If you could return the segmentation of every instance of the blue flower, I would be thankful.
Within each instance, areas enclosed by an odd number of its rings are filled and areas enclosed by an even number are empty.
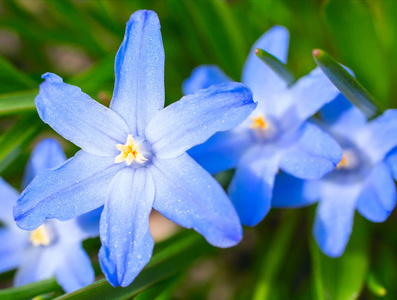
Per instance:
[[[332,102],[326,105],[321,111],[323,126],[339,143],[343,149],[343,157],[335,170],[318,180],[299,180],[285,174],[280,174],[276,180],[274,197],[271,205],[278,207],[299,207],[319,201],[313,231],[314,236],[319,246],[324,253],[332,257],[338,257],[343,253],[352,231],[354,214],[356,209],[363,216],[373,222],[381,222],[385,221],[395,206],[396,200],[396,191],[391,169],[389,163],[394,164],[386,159],[388,154],[397,144],[397,110],[388,110],[380,116],[369,122],[363,113],[349,103],[341,94]]]
[[[40,117],[61,135],[83,149],[59,168],[40,174],[22,194],[14,211],[15,220],[20,228],[35,229],[47,218],[67,220],[104,205],[100,223],[100,236],[102,244],[99,255],[101,267],[111,285],[128,286],[150,259],[154,243],[150,234],[148,220],[152,207],[171,220],[186,228],[192,228],[204,236],[210,244],[220,247],[231,247],[242,239],[242,229],[237,215],[228,197],[219,184],[185,152],[190,148],[205,141],[216,132],[228,130],[242,122],[256,107],[250,89],[239,83],[228,83],[187,96],[163,109],[164,103],[164,53],[158,17],[153,11],[136,11],[127,24],[125,37],[116,57],[115,67],[116,79],[113,98],[109,109],[96,102],[78,88],[64,83],[60,77],[49,73],[45,74],[36,103]]]
[[[270,210],[274,179],[280,169],[296,177],[307,179],[319,178],[333,169],[342,157],[341,148],[330,136],[313,123],[306,121],[324,105],[334,99],[339,92],[318,68],[300,79],[290,87],[266,65],[255,56],[255,48],[261,48],[274,55],[284,63],[287,59],[289,36],[288,31],[280,26],[275,26],[263,35],[253,46],[245,64],[242,74],[242,81],[252,89],[254,100],[258,101],[258,107],[244,123],[232,130],[216,134],[203,144],[190,150],[189,154],[211,173],[216,173],[236,167],[236,172],[229,187],[228,191],[243,224],[253,226],[260,222]],[[216,66],[200,66],[193,71],[191,77],[184,82],[182,90],[186,93],[228,80],[227,76]]]
[[[94,272],[89,258],[82,246],[82,240],[94,235],[90,232],[84,231],[78,224],[78,220],[74,219],[66,222],[60,222],[56,220],[49,220],[32,232],[19,229],[14,222],[12,215],[13,206],[17,201],[19,193],[13,188],[0,178],[0,219],[6,226],[0,228],[0,273],[13,269],[18,268],[14,282],[15,287],[56,276],[58,282],[67,293],[94,282]],[[39,143],[33,151],[25,171],[23,185],[27,185],[36,175],[49,168],[57,167],[65,161],[65,156],[59,144],[54,139],[46,139]]]

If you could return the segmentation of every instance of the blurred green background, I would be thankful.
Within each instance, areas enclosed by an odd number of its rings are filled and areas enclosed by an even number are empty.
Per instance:
[[[53,72],[63,77],[66,82],[77,85],[95,99],[107,105],[111,98],[114,80],[114,57],[124,35],[125,24],[133,12],[139,9],[155,10],[160,19],[166,57],[165,68],[166,103],[170,104],[180,98],[182,81],[189,76],[192,69],[201,64],[217,64],[231,77],[238,81],[247,54],[255,40],[273,25],[280,24],[288,28],[291,35],[288,66],[299,77],[316,67],[311,55],[312,48],[321,48],[331,54],[336,60],[352,69],[361,83],[386,107],[397,107],[397,0],[328,0],[295,0],[254,1],[232,0],[227,1],[173,0],[0,0],[0,175],[18,188],[27,158],[35,142],[46,135],[57,136],[38,117],[33,103],[43,72]],[[397,251],[396,218],[395,213],[384,224],[372,224],[356,216],[353,235],[345,255],[339,259],[329,259],[322,255],[313,242],[310,232],[313,218],[313,208],[294,210],[275,210],[255,229],[246,229],[244,241],[237,248],[225,250],[212,250],[192,268],[179,276],[156,283],[160,290],[169,290],[168,296],[177,299],[328,299],[376,299],[387,290],[386,298],[393,299],[397,297],[397,287],[394,283]],[[68,155],[72,156],[77,148],[58,136]],[[217,179],[224,183],[231,174],[224,174]]]

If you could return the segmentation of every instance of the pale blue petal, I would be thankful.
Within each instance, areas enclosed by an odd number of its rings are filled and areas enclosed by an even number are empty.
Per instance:
[[[355,186],[351,184],[337,183],[331,183],[329,182],[322,185],[322,198],[318,205],[315,220],[313,231],[314,236],[317,243],[323,252],[330,257],[339,257],[344,251],[352,231],[354,215],[357,200],[361,187]]]
[[[282,157],[280,163],[280,168],[284,171],[296,177],[303,179],[316,179],[321,177],[327,173],[333,170],[342,158],[342,149],[333,138],[316,125],[309,122],[306,122],[298,131],[297,136],[292,138],[297,139],[282,153]]]
[[[290,102],[286,101],[284,113],[282,117],[283,128],[296,128],[298,127],[309,118],[315,114],[326,104],[335,99],[340,93],[339,91],[326,76],[319,67],[317,67],[307,75],[299,79],[287,92],[286,96]]]
[[[276,176],[275,182],[273,190],[273,195],[271,205],[273,207],[286,208],[294,208],[306,206],[312,204],[320,199],[321,191],[321,180],[303,180],[292,176],[286,173],[282,173]]]
[[[201,65],[203,66],[196,67],[191,73],[190,77],[184,80],[182,87],[182,91],[184,95],[196,93],[199,90],[208,88],[213,85],[219,84],[232,81],[218,66],[214,65]]]
[[[67,161],[57,169],[44,171],[35,178],[32,182],[23,192],[20,197],[14,210],[14,217],[19,227],[26,230],[33,230],[42,224],[46,218],[56,218],[60,220],[67,220],[95,209],[103,205],[105,201],[108,187],[112,178],[124,165],[114,163],[114,157],[103,157],[87,153],[81,150],[72,158]]]
[[[123,119],[110,109],[93,100],[86,94],[82,92],[80,88],[64,83],[61,77],[51,73],[47,73],[42,76],[45,80],[40,86],[40,91],[38,96],[36,97],[35,102],[39,115],[43,121],[49,125],[62,136],[88,152],[94,154],[108,156],[116,155],[120,152],[116,150],[116,144],[120,143],[124,144],[129,133],[129,129]]]
[[[230,247],[235,245],[242,239],[242,229],[237,215],[232,204],[226,194],[216,180],[212,177],[191,158],[187,154],[183,154],[175,159],[155,159],[149,169],[156,186],[156,196],[154,204],[154,208],[169,219],[182,226],[188,228],[192,228],[204,236],[211,245],[218,247]]]
[[[25,234],[25,232],[18,233],[8,229],[9,228],[0,228],[0,273],[2,273],[14,269],[18,267],[22,261],[23,251],[28,242],[28,235]]]
[[[1,222],[7,224],[5,225],[11,226],[11,224],[15,223],[13,219],[13,207],[17,202],[19,195],[18,191],[8,184],[5,180],[0,177],[0,220]]]
[[[228,192],[243,225],[254,226],[260,222],[267,214],[270,210],[273,186],[275,177],[279,169],[278,165],[279,159],[277,153],[278,149],[268,148],[261,146],[254,146],[245,154],[241,160],[234,176],[228,188]]]
[[[200,164],[205,169],[212,174],[214,174],[234,168],[237,166],[240,159],[244,153],[254,143],[255,139],[252,130],[231,130],[224,132],[218,132],[202,144],[194,147],[188,151],[188,154]]]
[[[180,155],[195,145],[203,143],[214,134],[219,131],[225,131],[236,126],[246,119],[256,106],[252,99],[252,93],[246,86],[240,83],[226,83],[219,85],[213,86],[207,89],[199,91],[192,95],[185,96],[180,100],[170,105],[156,114],[149,124],[146,131],[146,138],[152,146],[153,152],[160,158],[172,158]]]
[[[26,248],[23,254],[23,258],[19,268],[14,278],[14,286],[20,286],[50,278],[54,276],[57,268],[59,264],[63,259],[62,254],[63,254],[62,250],[58,247],[54,246],[43,247],[39,246],[37,247],[31,246]]]
[[[386,220],[394,208],[396,203],[396,189],[394,181],[391,174],[389,166],[384,161],[376,165],[369,176],[367,177],[357,203],[357,209],[359,213],[372,222],[382,222]]]
[[[100,236],[102,244],[99,254],[101,267],[109,282],[114,286],[120,285],[124,287],[128,286],[135,278],[151,258],[154,242],[151,236],[149,228],[149,219],[155,195],[155,189],[153,181],[146,168],[135,169],[131,168],[125,168],[118,173],[114,178],[109,188],[109,196],[105,204],[100,223]]]
[[[46,220],[45,224],[52,228],[56,232],[58,237],[57,242],[64,244],[77,244],[85,240],[90,237],[96,237],[90,235],[90,232],[88,232],[82,228],[77,220],[79,218],[74,218],[67,221],[61,221],[53,219]],[[97,236],[99,235],[99,229],[97,229]],[[99,228],[99,220],[97,224]]]
[[[387,157],[387,162],[389,165],[391,169],[393,175],[396,181],[397,179],[397,148],[396,148],[390,152]]]
[[[265,104],[266,110],[268,112],[272,111],[273,103],[277,103],[277,96],[282,91],[286,89],[287,85],[284,80],[279,77],[276,73],[256,56],[255,51],[256,48],[260,48],[268,52],[276,57],[283,62],[286,63],[287,59],[289,42],[289,33],[287,29],[281,26],[274,26],[259,38],[252,47],[250,51],[242,72],[242,82],[248,85],[252,91],[254,96],[254,100]]]
[[[27,186],[38,174],[47,169],[51,169],[59,166],[67,159],[60,144],[54,139],[49,138],[43,140],[35,146],[25,168],[24,176],[22,183],[22,189],[25,189]]]
[[[336,133],[342,136],[351,136],[355,135],[358,130],[367,124],[367,119],[364,113],[350,103],[343,95],[344,94],[339,94],[334,100],[324,106],[320,111],[320,115],[323,122],[328,126],[329,126],[331,131]]]
[[[158,16],[155,12],[151,11],[142,10],[134,13],[128,22],[123,42],[120,47],[117,53],[115,65],[115,72],[116,78],[113,97],[110,107],[123,117],[129,128],[131,134],[135,135],[144,136],[145,128],[152,117],[156,112],[164,107],[164,52]]]
[[[385,157],[391,150],[397,146],[397,109],[390,109],[385,111],[382,115],[373,120],[356,135],[356,142],[361,150],[369,156],[373,163],[381,162]]]
[[[75,244],[70,244],[62,245],[62,254],[60,252],[59,263],[56,269],[55,274],[57,281],[61,286],[66,293],[69,293],[74,291],[94,282],[95,276],[93,268],[90,261],[89,257],[85,251],[80,243]]]

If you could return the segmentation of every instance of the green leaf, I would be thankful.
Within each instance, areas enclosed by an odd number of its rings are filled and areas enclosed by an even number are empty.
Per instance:
[[[24,146],[33,139],[42,124],[41,119],[40,121],[36,115],[28,115],[21,118],[11,129],[4,133],[0,137],[0,172],[4,170],[21,152]]]
[[[357,299],[361,292],[364,285],[369,265],[368,244],[368,228],[367,220],[356,214],[352,236],[344,253],[340,258],[330,258],[323,254],[312,237],[309,238],[311,259],[312,259],[313,287],[314,299],[331,299],[340,300]]]
[[[299,220],[299,212],[295,211],[290,211],[286,218],[282,221],[278,230],[274,235],[274,239],[271,241],[271,245],[263,260],[260,268],[261,272],[258,278],[253,298],[255,300],[272,299],[272,291],[276,278],[276,277],[282,268],[283,262],[291,246],[292,236]]]
[[[213,249],[201,236],[196,233],[191,231],[187,232],[186,231],[176,237],[168,240],[156,247],[155,252],[150,262],[132,283],[132,284],[125,288],[119,287],[115,288],[110,285],[105,278],[76,291],[62,296],[56,299],[77,299],[81,300],[94,299],[129,299],[156,283],[171,277],[185,269],[195,260],[202,255],[209,253]]]
[[[0,299],[5,300],[24,300],[32,298],[37,295],[39,295],[54,291],[62,291],[62,289],[56,282],[55,278],[51,278],[45,280],[33,283],[18,287],[0,290]]]
[[[377,278],[373,272],[369,272],[367,277],[367,281],[366,282],[369,290],[374,294],[377,296],[383,297],[384,296],[388,293],[387,292],[384,286],[380,284],[380,283]]]
[[[163,281],[156,284],[148,288],[142,292],[137,295],[134,299],[135,300],[145,300],[149,299],[156,300],[163,300],[170,299],[173,292],[177,285],[180,281],[180,276],[175,276]]]
[[[375,116],[377,110],[373,103],[377,103],[379,108],[383,108],[380,103],[376,101],[362,85],[346,70],[329,55],[324,51],[316,48],[313,52],[313,57],[316,63],[322,70],[325,74],[331,81],[350,102],[358,108],[370,118]]]
[[[349,1],[329,0],[324,2],[324,16],[328,31],[332,35],[329,39],[329,45],[335,47],[335,53],[355,71],[359,76],[361,82],[366,87],[380,100],[384,106],[388,106],[391,98],[389,92],[389,88],[393,83],[389,70],[395,63],[395,52],[387,48],[383,42],[383,35],[391,33],[391,41],[393,37],[394,24],[384,24],[389,30],[383,30],[383,28],[377,28],[376,19],[370,8],[369,2],[380,2],[386,5],[387,2],[393,3],[396,1]],[[386,14],[381,17],[383,22],[387,21]],[[390,12],[395,15],[395,7],[392,7]]]
[[[288,86],[290,86],[294,83],[295,79],[294,75],[293,74],[287,67],[287,66],[274,56],[271,54],[262,49],[258,48],[255,50],[255,54],[267,65],[279,76],[286,82]]]
[[[34,101],[38,93],[38,90],[30,90],[32,91],[17,92],[13,93],[9,93],[0,95],[0,116],[18,114],[22,112],[31,111],[35,111],[36,109]]]
[[[0,55],[0,83],[1,81],[0,89],[0,93],[14,92],[15,91],[34,88],[38,84],[27,75],[17,69],[10,63],[4,58]]]

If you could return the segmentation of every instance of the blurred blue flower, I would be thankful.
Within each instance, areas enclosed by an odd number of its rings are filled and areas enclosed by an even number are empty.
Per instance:
[[[396,191],[391,169],[389,164],[396,166],[396,161],[386,161],[386,156],[397,144],[397,110],[388,110],[380,116],[373,120],[368,122],[364,114],[350,104],[346,98],[340,94],[334,101],[324,106],[320,113],[323,122],[323,126],[339,143],[343,149],[343,157],[335,170],[318,180],[300,180],[281,173],[276,180],[272,205],[278,207],[299,207],[319,201],[313,231],[314,236],[319,246],[324,253],[332,257],[338,257],[343,253],[352,231],[354,214],[356,209],[363,216],[373,222],[381,222],[385,221],[395,206],[396,200]]]
[[[228,191],[243,224],[253,226],[262,220],[270,210],[274,179],[280,169],[294,176],[305,179],[319,178],[333,169],[342,157],[341,148],[330,136],[313,123],[305,121],[338,95],[338,91],[318,67],[289,87],[285,82],[255,55],[255,48],[261,48],[272,54],[285,63],[287,59],[289,33],[284,27],[275,26],[258,39],[250,51],[242,73],[242,81],[252,89],[254,98],[258,103],[257,109],[238,127],[226,132],[217,133],[206,142],[190,150],[189,154],[211,173],[216,173],[236,167],[236,172],[229,187]],[[201,66],[192,71],[192,75],[183,83],[183,92],[189,93],[230,79],[216,66]]]
[[[76,219],[65,222],[54,220],[49,220],[32,232],[19,229],[14,222],[12,215],[13,206],[16,204],[19,194],[16,190],[0,178],[0,220],[6,225],[0,228],[0,273],[13,269],[18,268],[13,285],[18,286],[49,278],[56,276],[58,282],[67,293],[94,282],[94,272],[89,258],[82,246],[82,241],[92,235],[92,231],[88,232],[81,229]],[[54,139],[45,139],[35,147],[26,167],[23,185],[27,185],[36,175],[49,168],[57,167],[65,161],[65,156],[59,144]]]
[[[187,96],[164,109],[164,53],[158,17],[153,11],[136,11],[127,24],[125,37],[116,57],[115,67],[116,79],[113,98],[109,109],[96,102],[78,88],[64,83],[57,75],[46,73],[36,103],[40,117],[61,135],[83,149],[57,169],[44,172],[35,179],[22,194],[14,211],[15,220],[20,228],[35,229],[47,218],[67,220],[104,205],[100,223],[100,234],[102,245],[99,256],[102,269],[111,284],[125,286],[130,284],[150,259],[154,243],[150,234],[148,221],[152,207],[171,220],[185,227],[194,229],[201,234],[214,246],[227,247],[237,244],[242,239],[242,228],[233,206],[220,185],[185,152],[190,148],[205,141],[216,132],[230,129],[243,121],[256,106],[250,90],[241,83],[228,83]]]

